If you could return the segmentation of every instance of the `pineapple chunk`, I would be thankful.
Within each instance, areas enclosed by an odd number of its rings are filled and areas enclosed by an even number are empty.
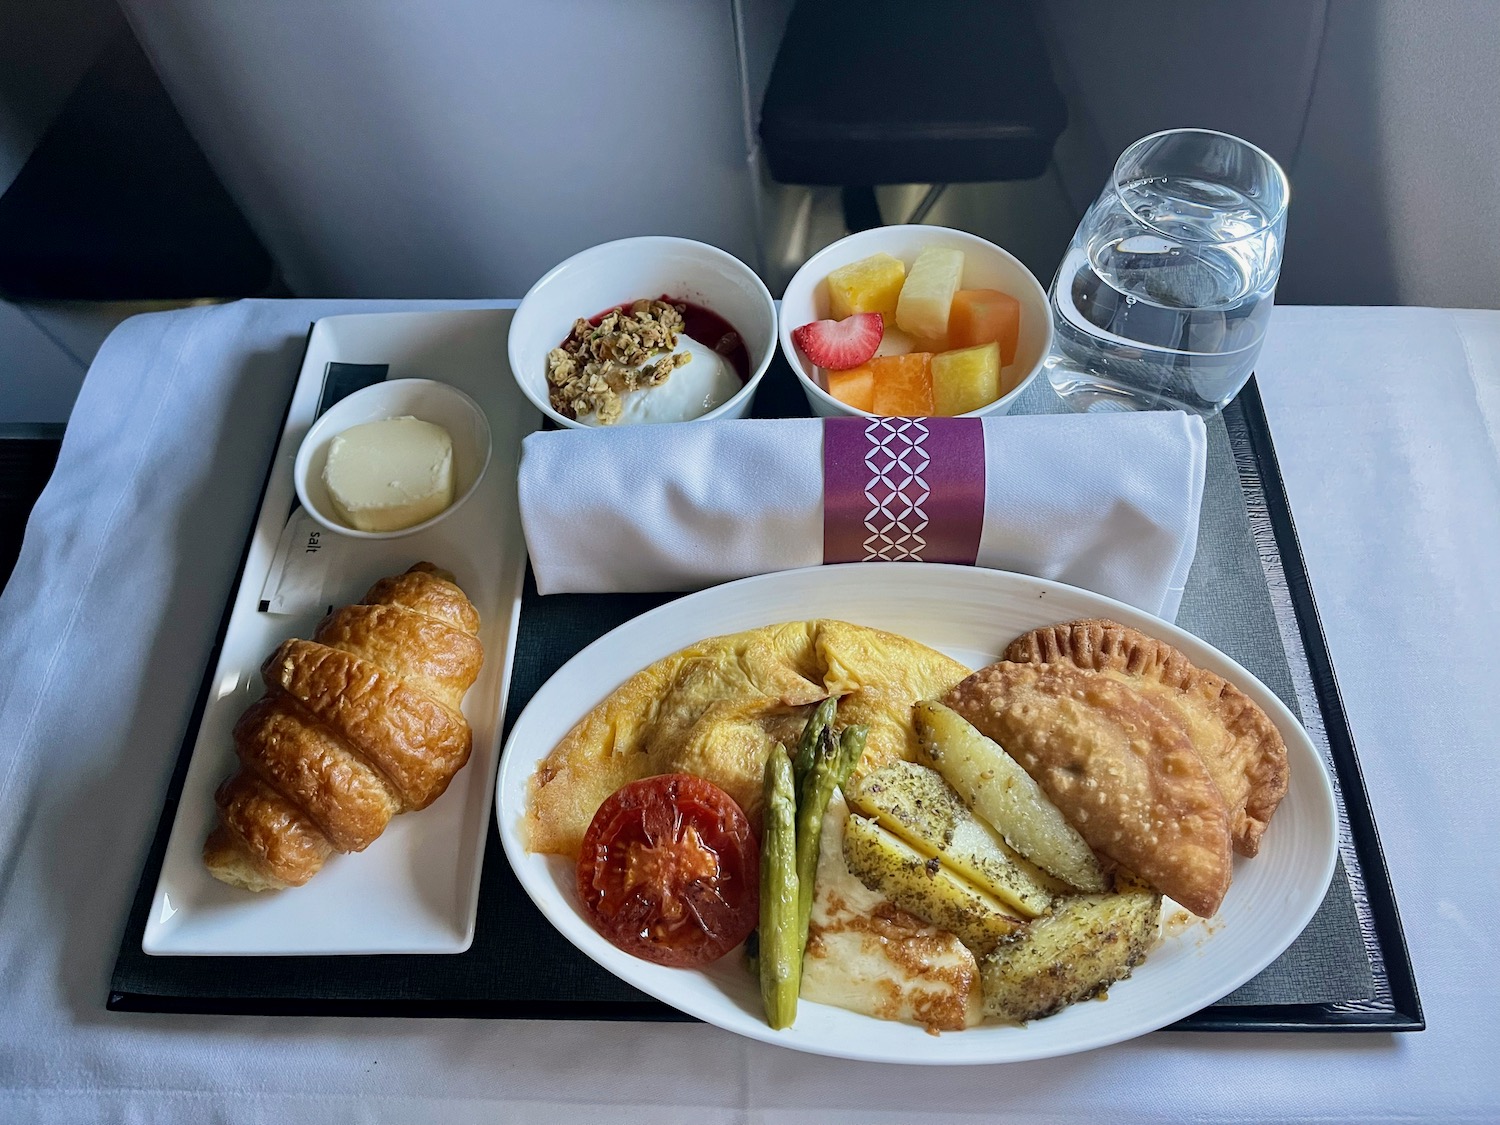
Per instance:
[[[922,701],[914,706],[913,716],[919,742],[918,761],[939,771],[969,807],[999,832],[1011,847],[1048,873],[1079,890],[1097,892],[1107,888],[1107,880],[1092,850],[1025,770],[998,745],[945,705],[934,701]]]
[[[880,892],[899,907],[933,925],[952,933],[978,956],[983,956],[1026,925],[1022,920],[1007,912],[992,896],[953,874],[936,859],[928,859],[872,820],[852,813],[845,822],[844,856],[848,869],[869,888]]]
[[[1069,1005],[1101,994],[1111,984],[1126,977],[1146,958],[1158,935],[1162,899],[1152,892],[1134,889],[1122,893],[1076,896],[1060,900],[1054,912],[1031,923],[1025,936],[999,947],[980,962],[985,1015],[1017,1022],[1043,1018]]]
[[[928,858],[935,858],[1024,917],[1036,917],[1048,909],[1056,889],[1050,879],[1009,848],[991,827],[978,819],[937,772],[915,763],[897,761],[865,777],[847,798],[856,812],[872,818]]]
[[[932,370],[934,408],[937,415],[954,416],[978,409],[996,400],[1001,394],[1001,369],[999,344],[991,343],[941,353],[933,357]]]
[[[886,253],[878,253],[871,256],[835,269],[826,278],[830,318],[840,320],[855,313],[874,312],[882,313],[888,321],[895,315],[898,301],[906,275],[905,265],[902,261]]]
[[[896,322],[900,329],[913,335],[930,339],[946,338],[951,305],[960,284],[964,267],[964,256],[962,250],[934,245],[922,251],[913,264],[901,289],[896,309]]]

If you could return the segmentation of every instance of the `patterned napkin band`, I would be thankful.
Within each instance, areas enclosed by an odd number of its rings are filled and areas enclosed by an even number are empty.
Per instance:
[[[915,561],[975,564],[985,512],[985,450],[983,424],[980,418],[881,418],[833,417],[824,419],[824,562],[879,561]]]

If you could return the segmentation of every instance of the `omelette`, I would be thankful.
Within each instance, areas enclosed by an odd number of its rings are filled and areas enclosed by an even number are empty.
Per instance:
[[[775,743],[794,744],[814,706],[830,696],[839,698],[837,725],[865,724],[870,730],[858,773],[868,772],[897,759],[914,760],[918,744],[911,707],[918,700],[940,697],[970,674],[964,665],[907,637],[831,619],[781,623],[699,641],[638,671],[588,712],[550,752],[530,781],[525,827],[530,851],[577,858],[585,832],[599,806],[622,785],[647,776],[680,772],[698,775],[722,787],[747,814],[759,835],[764,765]]]

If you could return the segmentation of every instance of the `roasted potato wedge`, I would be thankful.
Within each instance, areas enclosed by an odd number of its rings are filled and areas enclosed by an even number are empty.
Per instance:
[[[870,817],[930,859],[936,857],[956,873],[992,895],[1005,906],[1028,918],[1045,913],[1055,893],[1064,889],[1010,848],[993,828],[978,818],[938,772],[916,763],[897,761],[863,778],[848,794],[849,805],[858,813]]]
[[[985,1015],[1022,1023],[1048,1016],[1071,1004],[1100,995],[1111,984],[1126,977],[1143,961],[1158,937],[1162,897],[1145,889],[1131,889],[1120,893],[1074,896],[1059,900],[1052,913],[1031,923],[1026,933],[981,958],[981,977]]]
[[[1107,879],[1090,847],[1020,765],[995,743],[946,706],[933,700],[916,703],[913,716],[919,741],[918,761],[938,771],[964,801],[985,822],[992,826],[1015,851],[1049,874],[1078,890],[1097,893],[1107,889]]]
[[[846,822],[843,849],[847,868],[868,887],[881,893],[904,910],[953,934],[979,957],[1024,927],[1025,921],[1010,912],[992,896],[949,871],[938,859],[924,856],[875,821],[853,813]]]

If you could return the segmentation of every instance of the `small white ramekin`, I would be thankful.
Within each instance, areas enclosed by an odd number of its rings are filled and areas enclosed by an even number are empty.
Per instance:
[[[293,468],[297,497],[310,516],[325,528],[343,536],[369,540],[395,539],[415,534],[438,523],[464,504],[483,476],[490,462],[492,443],[489,421],[481,407],[468,395],[449,384],[425,379],[400,379],[376,383],[347,396],[328,409],[312,426],[299,447]],[[412,527],[386,532],[360,531],[344,524],[332,506],[323,477],[332,438],[354,425],[408,415],[443,427],[452,438],[455,499],[444,511]]]

